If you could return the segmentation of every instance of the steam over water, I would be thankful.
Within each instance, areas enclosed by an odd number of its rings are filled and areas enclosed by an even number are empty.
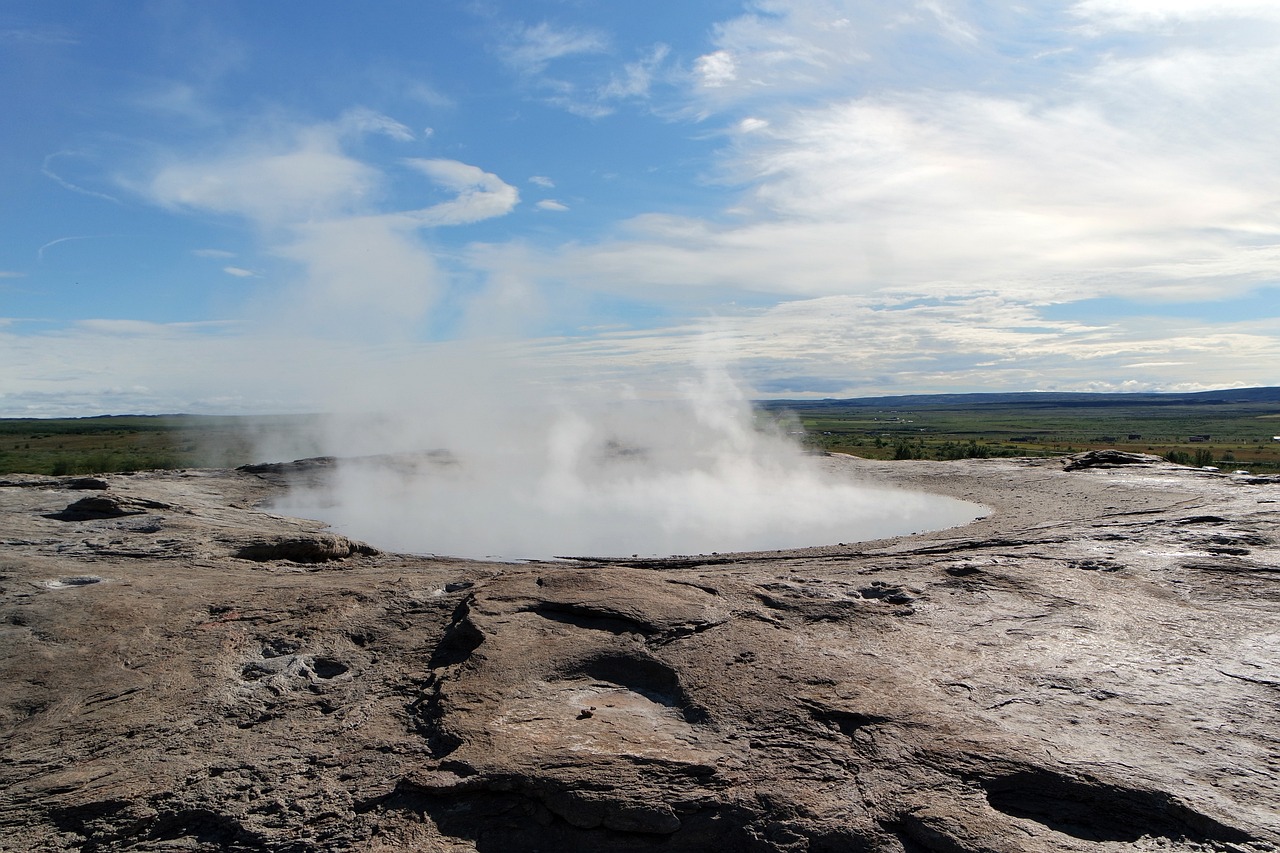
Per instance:
[[[334,479],[323,486],[297,489],[275,507],[276,511],[327,521],[336,531],[392,551],[482,558],[533,559],[567,556],[620,557],[783,549],[880,538],[968,523],[986,512],[977,505],[939,496],[866,487],[826,471],[784,436],[758,430],[745,401],[693,397],[679,404],[634,403],[595,407],[581,405],[539,415],[508,413],[505,424],[474,420],[471,429],[452,428],[446,440],[428,443],[433,429],[423,419],[410,419],[410,434],[398,437],[400,454],[341,463]],[[365,436],[385,449],[386,437]]]

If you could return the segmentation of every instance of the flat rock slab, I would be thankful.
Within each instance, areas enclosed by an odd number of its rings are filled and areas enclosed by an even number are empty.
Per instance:
[[[0,493],[0,851],[739,851],[1266,851],[1280,846],[1280,483],[1127,457],[874,463],[844,456],[825,459],[831,476],[932,491],[985,504],[993,513],[965,527],[909,537],[793,551],[656,560],[504,564],[386,554],[309,522],[260,511],[294,469],[162,472],[83,478],[8,477]],[[323,459],[301,466],[312,479],[338,463]]]

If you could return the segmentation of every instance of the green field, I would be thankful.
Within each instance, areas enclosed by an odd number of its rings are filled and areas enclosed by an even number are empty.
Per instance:
[[[68,419],[0,419],[0,473],[19,472],[54,475],[100,473],[167,468],[232,466],[254,461],[251,436],[246,418],[168,415],[164,416],[110,416]]]
[[[1181,463],[1265,472],[1280,471],[1280,398],[1280,389],[1249,389],[1244,391],[1181,395],[1043,394],[947,395],[859,400],[768,401],[760,409],[795,433],[803,429],[803,440],[810,447],[880,459],[906,458],[945,459],[988,456],[1038,456],[1063,455],[1089,449],[1110,448],[1162,456]]]
[[[990,456],[1051,456],[1104,447],[1157,455],[1182,463],[1266,473],[1280,471],[1280,387],[1181,395],[1131,394],[974,394],[803,401],[765,401],[756,405],[761,424],[776,425],[811,448],[881,459],[949,459]],[[254,462],[254,434],[299,432],[313,421],[300,415],[259,418],[170,415],[162,416],[110,416],[74,419],[0,419],[0,473],[80,474],[165,468],[224,467]]]

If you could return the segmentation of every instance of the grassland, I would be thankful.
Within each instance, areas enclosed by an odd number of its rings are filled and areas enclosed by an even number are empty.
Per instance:
[[[1259,473],[1280,472],[1280,427],[1280,388],[1182,395],[1050,394],[975,394],[804,401],[767,401],[757,405],[761,421],[776,423],[810,447],[872,458],[950,459],[971,457],[1062,455],[1101,447],[1163,456],[1185,464],[1212,465],[1229,470],[1240,468]],[[81,474],[161,468],[224,467],[256,461],[254,435],[301,429],[303,417],[252,418],[168,415],[164,416],[111,416],[71,419],[0,419],[0,473]]]
[[[0,473],[20,472],[55,475],[101,473],[166,468],[217,467],[242,464],[253,461],[253,432],[246,418],[167,415],[163,416],[110,416],[68,419],[0,419]]]
[[[989,456],[1042,456],[1067,454],[1089,449],[1110,448],[1162,456],[1181,463],[1265,472],[1280,471],[1280,402],[1280,389],[1250,389],[1240,392],[1180,395],[1043,394],[951,395],[854,400],[768,401],[761,410],[785,425],[788,431],[803,434],[803,441],[811,447],[881,459],[906,458],[941,459]]]

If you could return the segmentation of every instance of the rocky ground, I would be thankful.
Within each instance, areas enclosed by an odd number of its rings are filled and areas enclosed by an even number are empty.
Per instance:
[[[985,503],[994,513],[967,527],[898,539],[789,552],[640,561],[498,564],[383,554],[307,523],[255,509],[303,466],[0,480],[0,850],[551,851],[1266,851],[1280,848],[1280,481],[1199,471],[1151,460],[1093,456],[1074,466],[1055,459],[872,463],[843,457],[825,460],[834,475],[921,488]]]

